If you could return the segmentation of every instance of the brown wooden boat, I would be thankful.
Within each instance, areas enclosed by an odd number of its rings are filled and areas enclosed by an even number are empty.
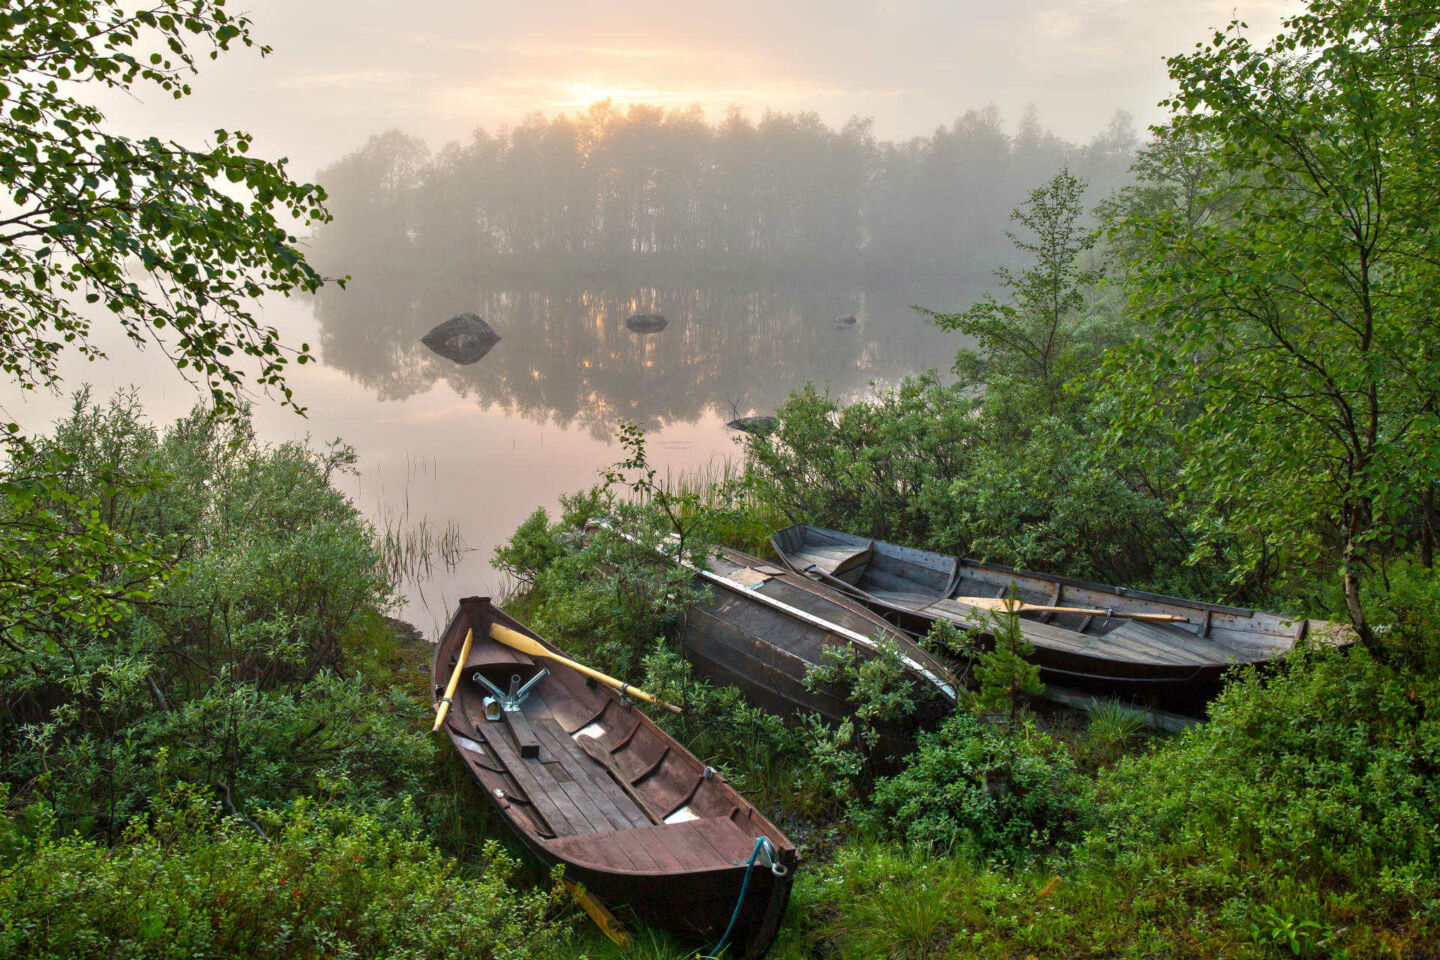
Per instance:
[[[760,957],[770,945],[788,901],[797,854],[792,843],[715,771],[702,763],[618,692],[555,660],[528,655],[491,639],[491,626],[497,623],[556,650],[484,598],[463,599],[436,650],[431,677],[438,702],[453,673],[468,631],[473,639],[443,727],[488,798],[526,847],[545,865],[563,864],[566,877],[608,905],[627,905],[645,922],[706,938],[720,938],[733,917],[726,956]]]
[[[848,646],[865,659],[875,657],[883,644],[896,652],[917,694],[918,708],[908,722],[882,726],[874,758],[884,769],[913,748],[916,731],[937,725],[953,708],[956,697],[953,677],[944,665],[917,645],[911,638],[857,602],[799,575],[735,550],[723,548],[712,557],[709,571],[697,572],[710,587],[710,599],[688,608],[681,638],[682,649],[699,674],[720,683],[738,687],[753,702],[786,718],[799,711],[813,712],[836,724],[855,713],[843,684],[828,684],[811,689],[804,681],[809,668],[826,663],[823,651],[828,646]]]
[[[1343,631],[1334,624],[1036,573],[914,549],[802,524],[779,531],[771,540],[777,554],[790,569],[849,593],[907,631],[924,632],[934,620],[944,618],[962,627],[984,629],[992,622],[988,612],[957,598],[983,602],[1005,597],[1013,585],[1027,605],[1089,609],[1089,613],[1038,611],[1020,613],[1022,632],[1035,648],[1034,659],[1045,682],[1101,696],[1122,698],[1200,717],[1220,688],[1226,671],[1238,665],[1269,662],[1309,635],[1317,642],[1343,642]]]

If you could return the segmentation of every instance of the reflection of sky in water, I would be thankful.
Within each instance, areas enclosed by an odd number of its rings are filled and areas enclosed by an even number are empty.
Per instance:
[[[723,426],[735,411],[769,413],[791,390],[810,380],[848,398],[915,371],[948,366],[956,343],[908,308],[914,302],[950,308],[969,302],[970,293],[796,285],[766,289],[689,286],[683,290],[578,288],[496,294],[399,276],[369,282],[358,275],[349,288],[315,301],[267,300],[264,317],[290,342],[318,344],[323,363],[291,369],[290,382],[309,415],[303,419],[264,398],[256,406],[256,429],[266,441],[344,439],[358,449],[358,474],[341,482],[374,520],[427,518],[437,533],[453,520],[469,550],[456,570],[446,573],[437,558],[431,579],[407,586],[404,615],[427,633],[439,628],[460,596],[498,591],[502,578],[488,565],[493,550],[536,506],[554,507],[560,494],[591,485],[620,452],[610,439],[618,419],[631,416],[650,431],[651,455],[662,472],[690,470],[737,451],[734,433]],[[154,421],[165,423],[187,411],[199,397],[153,348],[140,354],[112,333],[109,361],[89,365],[72,357],[63,368],[66,391],[90,382],[98,399],[134,383]],[[471,366],[457,366],[431,353],[417,341],[434,324],[468,308],[490,321],[503,338],[489,355]],[[69,395],[25,394],[7,384],[0,392],[5,410],[31,432],[42,430],[69,409]],[[624,320],[634,311],[664,312],[671,324],[661,333],[642,336],[625,329]],[[854,328],[836,328],[832,318],[853,312],[860,320]]]

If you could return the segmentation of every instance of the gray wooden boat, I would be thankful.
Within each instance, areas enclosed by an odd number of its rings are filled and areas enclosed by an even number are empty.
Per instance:
[[[1308,636],[1316,642],[1345,642],[1345,632],[1334,624],[1036,573],[916,549],[802,524],[779,531],[771,540],[777,554],[791,570],[844,591],[906,630],[923,633],[936,619],[946,619],[963,628],[985,630],[991,622],[989,613],[955,598],[1003,598],[1014,585],[1022,602],[1035,605],[1081,607],[1102,611],[1096,614],[1022,612],[1021,631],[1035,648],[1034,659],[1045,682],[1101,696],[1114,697],[1199,716],[1221,687],[1224,673],[1235,666],[1271,661]],[[1125,614],[1171,616],[1174,622],[1147,622]]]
[[[884,770],[913,748],[916,731],[936,725],[955,705],[955,682],[946,666],[865,606],[811,580],[738,551],[722,548],[710,561],[711,570],[696,572],[710,587],[711,599],[688,608],[681,640],[682,650],[701,676],[741,689],[751,701],[784,717],[811,711],[836,724],[853,715],[855,708],[840,683],[809,688],[804,681],[809,667],[826,663],[823,652],[827,646],[842,645],[853,649],[863,658],[876,657],[882,644],[893,648],[917,694],[918,710],[906,723],[885,725],[872,759]]]

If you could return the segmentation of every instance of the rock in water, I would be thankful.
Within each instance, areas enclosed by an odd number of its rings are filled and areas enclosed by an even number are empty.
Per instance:
[[[650,333],[662,331],[668,324],[664,316],[657,314],[636,314],[627,319],[626,326],[632,331],[638,333]]]
[[[501,338],[484,320],[471,313],[465,313],[456,316],[438,325],[420,340],[435,353],[460,365],[472,364],[487,354]]]
[[[857,318],[852,315],[847,315],[843,316],[837,316],[832,323],[837,327],[849,327],[854,326],[857,322]]]
[[[779,424],[776,416],[746,416],[728,422],[725,426],[735,430],[756,435],[768,434]]]

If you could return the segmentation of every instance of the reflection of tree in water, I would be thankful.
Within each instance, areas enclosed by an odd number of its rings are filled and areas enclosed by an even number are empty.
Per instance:
[[[619,417],[630,417],[647,428],[695,420],[707,410],[769,413],[793,389],[810,380],[843,395],[860,391],[872,380],[889,380],[932,367],[947,367],[956,345],[954,336],[935,331],[909,309],[911,302],[948,309],[968,301],[969,293],[928,291],[794,282],[757,289],[728,283],[680,289],[583,287],[487,291],[478,283],[392,270],[358,273],[345,290],[326,288],[316,303],[323,362],[345,372],[386,399],[403,399],[443,381],[461,395],[542,422],[585,425],[595,436],[608,436]],[[488,320],[503,339],[481,362],[462,368],[432,353],[418,339],[436,323],[468,309]],[[637,312],[661,313],[670,321],[666,331],[640,336],[625,328],[625,319]],[[836,328],[832,318],[852,312],[861,319],[856,328]]]

